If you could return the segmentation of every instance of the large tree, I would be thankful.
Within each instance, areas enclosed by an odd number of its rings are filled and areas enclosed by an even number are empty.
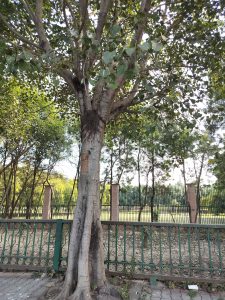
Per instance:
[[[218,21],[222,12],[222,1],[208,0],[189,1],[131,0],[35,0],[2,0],[0,9],[1,31],[1,51],[5,53],[7,69],[16,72],[18,68],[33,74],[27,75],[30,79],[35,73],[48,74],[55,74],[50,83],[58,89],[63,81],[52,80],[60,75],[68,86],[68,99],[78,102],[81,125],[81,166],[78,198],[71,235],[67,272],[63,289],[58,299],[67,299],[71,294],[71,299],[91,299],[90,285],[97,286],[100,296],[111,292],[107,287],[104,269],[102,236],[100,218],[99,195],[99,161],[106,125],[131,106],[145,102],[150,114],[152,109],[161,110],[162,118],[168,109],[175,119],[181,109],[189,109],[189,100],[193,102],[201,98],[201,78],[206,75],[211,59],[215,59],[215,52],[221,51],[220,40],[221,36],[218,27],[223,25]]]

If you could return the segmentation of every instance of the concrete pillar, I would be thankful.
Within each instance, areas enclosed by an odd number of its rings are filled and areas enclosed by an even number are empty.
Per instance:
[[[111,187],[111,198],[110,215],[110,220],[113,221],[119,221],[119,184],[112,184]]]
[[[42,215],[42,219],[47,220],[45,219],[50,219],[51,217],[51,203],[52,189],[51,185],[45,185],[44,190],[44,197],[43,206]]]
[[[191,184],[187,184],[187,201],[189,205],[190,213],[190,223],[196,223],[197,221],[197,211],[198,213],[197,206],[197,201],[196,188],[194,184],[192,182]]]

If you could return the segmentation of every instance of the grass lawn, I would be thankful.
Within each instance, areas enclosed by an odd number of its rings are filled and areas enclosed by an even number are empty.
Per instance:
[[[161,212],[163,213],[159,213],[159,215],[158,222],[165,223],[189,223],[189,217],[188,213],[177,213]],[[225,224],[225,214],[216,215],[214,214],[201,214],[201,224]],[[137,222],[138,220],[138,210],[134,210],[130,211],[120,211],[119,214],[119,221],[130,221]],[[141,221],[144,222],[150,222],[151,220],[150,211],[143,211],[141,215]],[[109,220],[110,216],[110,212],[106,211],[102,211],[101,216],[101,221],[105,221]]]

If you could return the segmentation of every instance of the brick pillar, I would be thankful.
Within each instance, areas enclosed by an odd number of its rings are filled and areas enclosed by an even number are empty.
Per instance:
[[[190,213],[190,223],[196,223],[197,221],[197,202],[196,189],[194,184],[192,182],[191,184],[187,184],[187,201],[189,205]]]
[[[45,185],[44,190],[44,199],[43,204],[42,219],[47,220],[45,219],[50,219],[51,217],[51,201],[52,189],[51,185]]]
[[[111,184],[111,198],[110,215],[110,220],[113,221],[119,221],[119,184]]]

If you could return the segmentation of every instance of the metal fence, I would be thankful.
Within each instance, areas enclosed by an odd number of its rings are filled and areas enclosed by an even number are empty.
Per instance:
[[[140,276],[145,278],[150,276],[175,278],[182,277],[184,280],[190,278],[204,278],[204,280],[225,281],[225,226],[220,225],[214,226],[182,224],[137,223],[117,222],[102,222],[103,227],[105,264],[107,271],[119,274],[128,275],[132,277]],[[57,271],[66,268],[71,225],[71,221],[59,220],[46,221],[16,220],[12,221],[0,220],[0,269],[4,269],[53,270]]]
[[[189,207],[186,200],[184,189],[159,188],[155,190],[154,200],[152,204],[151,192],[146,196],[143,190],[141,198],[136,189],[128,191],[121,190],[119,200],[119,221],[142,222],[151,222],[151,206],[153,213],[153,221],[163,223],[190,223],[189,211]],[[200,206],[198,210],[198,214],[197,223],[204,224],[225,224],[225,192],[211,187],[205,188],[201,190],[200,199]],[[75,206],[74,202],[72,205],[66,204],[56,204],[53,196],[51,210],[51,219],[63,219],[72,220]],[[101,220],[106,221],[110,220],[110,204],[103,203],[101,207]],[[12,215],[12,218],[25,218],[27,208],[21,205],[20,207],[16,207]],[[31,219],[42,219],[42,206],[33,206],[31,210]],[[0,209],[0,218],[4,216],[4,208],[3,205]]]
[[[150,188],[146,194],[143,189],[140,194],[137,188],[138,187],[126,190],[122,189],[121,188],[119,202],[120,205],[119,210],[119,221],[132,221],[151,222],[151,209],[154,222],[177,223],[190,223],[189,208],[184,188],[164,187],[157,187],[153,192]],[[213,186],[200,188],[197,223],[202,224],[225,224],[225,190],[219,190]],[[103,215],[102,220],[106,220]]]
[[[165,223],[182,223],[182,224],[190,222],[189,213],[189,207],[186,205],[175,205],[171,206],[163,205],[154,206],[154,222]],[[119,221],[137,222],[139,218],[140,209],[141,211],[140,222],[151,222],[151,208],[148,204],[142,210],[140,206],[120,205],[119,208]],[[225,213],[223,212],[219,213],[215,211],[215,207],[205,205],[200,207],[201,214],[200,215],[200,219],[198,216],[197,222],[201,224],[225,224]],[[59,219],[72,220],[74,213],[75,205],[52,205],[51,210],[51,219],[55,220]],[[102,205],[101,210],[101,221],[110,221],[110,205]],[[21,219],[25,218],[26,214],[26,207],[21,207],[19,208],[15,208],[12,218]],[[32,207],[31,214],[31,219],[37,219],[37,220],[42,218],[42,206]],[[0,218],[3,216],[0,209]]]

